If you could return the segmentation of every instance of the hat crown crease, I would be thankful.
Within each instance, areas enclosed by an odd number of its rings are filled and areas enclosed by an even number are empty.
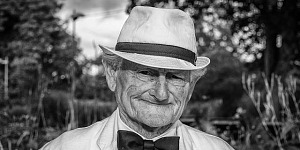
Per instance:
[[[135,7],[132,11],[122,30],[118,40],[118,42],[129,42],[152,43],[158,44],[171,45],[181,47],[190,50],[196,54],[196,46],[195,39],[194,26],[192,20],[182,11],[178,10],[166,9],[148,8],[144,9],[140,9],[140,7]]]

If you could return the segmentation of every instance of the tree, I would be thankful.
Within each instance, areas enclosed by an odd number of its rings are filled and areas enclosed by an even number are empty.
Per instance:
[[[0,2],[0,13],[1,17],[0,26],[0,48],[1,50],[0,57],[9,56],[11,64],[10,82],[12,90],[17,91],[16,95],[20,97],[23,96],[28,96],[28,93],[32,93],[35,98],[39,97],[43,89],[48,87],[48,84],[57,82],[59,80],[64,79],[69,77],[69,72],[68,67],[80,51],[77,46],[77,39],[74,44],[72,41],[72,37],[66,31],[66,27],[55,14],[59,11],[62,6],[60,3],[55,0],[49,0],[45,1],[39,0],[33,0],[13,1],[5,0]],[[71,45],[75,44],[75,48]]]
[[[8,140],[2,140],[2,144],[13,149],[38,149],[38,142],[44,142],[45,139],[43,135],[48,133],[44,131],[40,132],[42,126],[51,125],[44,116],[43,102],[47,94],[48,88],[70,91],[71,85],[71,77],[70,79],[71,70],[75,67],[80,68],[75,74],[77,77],[81,75],[81,66],[75,59],[80,52],[78,45],[79,40],[71,36],[66,30],[66,24],[55,15],[63,5],[56,0],[24,0],[20,1],[16,0],[0,0],[0,58],[9,57],[10,66],[9,71],[9,75],[10,101],[0,102],[5,104],[4,111],[0,116],[4,114],[12,120],[4,121],[6,124],[0,131],[4,135],[1,137]],[[18,112],[21,108],[23,116],[15,116],[14,112]],[[27,119],[19,119],[25,116]],[[69,119],[65,121],[69,124]],[[55,97],[63,97],[59,95]],[[23,104],[27,101],[27,105]],[[53,109],[49,112],[53,113]],[[6,107],[13,107],[8,109]],[[65,93],[60,91],[59,93]]]
[[[299,25],[300,17],[296,15],[300,12],[300,0],[275,0],[277,1],[261,0],[243,1],[235,0],[229,0],[224,2],[222,8],[226,8],[226,13],[224,13],[224,18],[233,21],[232,30],[233,33],[238,34],[242,33],[245,37],[239,36],[239,48],[244,49],[244,52],[255,56],[255,60],[261,61],[264,71],[267,77],[270,78],[272,73],[284,75],[291,70],[296,68],[295,62],[299,59],[299,36],[297,37]],[[262,47],[255,47],[258,43]]]

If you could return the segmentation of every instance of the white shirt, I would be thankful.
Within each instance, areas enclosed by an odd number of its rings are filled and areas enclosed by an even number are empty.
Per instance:
[[[61,135],[57,138],[44,145],[40,150],[117,150],[117,130],[126,130],[138,133],[134,131],[123,122],[120,118],[118,109],[116,109],[111,116],[101,121],[95,123],[90,126],[84,128],[80,128],[66,132]],[[220,138],[203,132],[183,124],[178,119],[171,128],[161,135],[150,140],[154,141],[162,137],[169,136],[180,136],[179,145],[179,150],[234,150],[230,145]],[[139,134],[143,139],[147,139],[145,138]]]

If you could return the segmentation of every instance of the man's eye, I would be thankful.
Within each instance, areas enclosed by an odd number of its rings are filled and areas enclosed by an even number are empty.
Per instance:
[[[153,75],[154,75],[151,71],[145,70],[141,70],[136,72],[139,74],[152,76]]]
[[[140,71],[136,71],[137,78],[143,81],[155,81],[157,77],[158,76],[156,72],[149,70],[138,70]]]
[[[183,76],[182,78],[181,76],[170,73],[168,73],[166,77],[170,79],[178,79],[183,80]]]
[[[174,75],[172,75],[171,78],[176,79],[184,79],[182,77]]]

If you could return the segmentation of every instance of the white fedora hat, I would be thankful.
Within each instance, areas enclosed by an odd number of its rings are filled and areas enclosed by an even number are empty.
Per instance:
[[[209,58],[205,57],[197,57],[197,51],[194,25],[192,20],[188,14],[178,9],[164,9],[151,7],[137,6],[132,9],[132,10],[121,31],[115,49],[111,49],[103,45],[99,45],[103,52],[109,55],[114,54],[133,62],[147,66],[159,68],[186,70],[192,70],[201,69],[207,66],[210,62]]]

